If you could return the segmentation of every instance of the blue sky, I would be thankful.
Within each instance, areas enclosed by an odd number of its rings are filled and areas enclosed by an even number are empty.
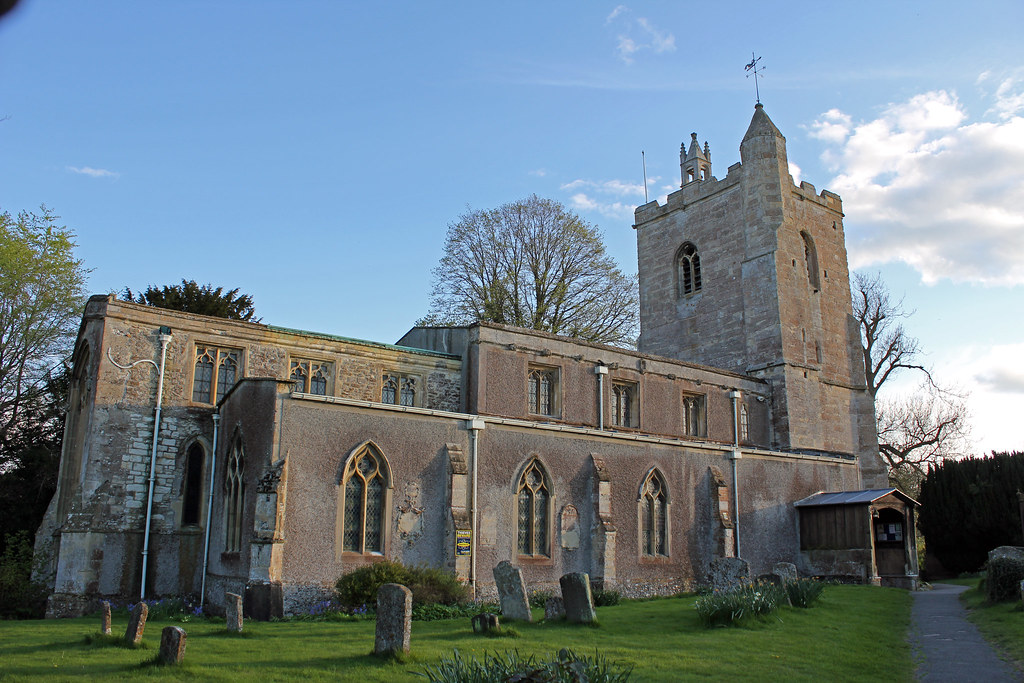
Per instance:
[[[427,308],[432,268],[439,259],[447,225],[468,207],[488,208],[535,193],[562,201],[603,230],[610,250],[627,272],[637,269],[632,209],[643,200],[641,150],[645,151],[651,198],[662,197],[679,182],[678,149],[693,130],[711,145],[715,176],[724,177],[752,114],[754,88],[742,69],[753,51],[763,56],[762,102],[787,139],[795,176],[843,195],[851,265],[881,275],[916,314],[907,322],[940,380],[970,392],[974,451],[1024,447],[1020,418],[1024,411],[1024,61],[1020,50],[1024,3],[926,1],[837,3],[522,3],[174,2],[25,0],[0,22],[0,122],[0,208],[14,211],[48,205],[76,231],[95,293],[194,279],[251,292],[264,322],[389,342],[397,340]],[[892,392],[914,388],[910,377]]]

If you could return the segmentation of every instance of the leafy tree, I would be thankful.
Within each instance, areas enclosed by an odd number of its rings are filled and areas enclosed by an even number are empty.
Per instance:
[[[180,285],[158,287],[151,284],[145,291],[135,295],[130,288],[125,288],[124,293],[126,300],[140,304],[198,314],[244,321],[259,322],[258,318],[253,320],[255,313],[253,300],[250,295],[238,295],[239,287],[224,292],[223,287],[214,288],[212,284],[199,285],[193,280],[183,280]]]
[[[0,213],[0,453],[7,454],[13,432],[20,427],[24,412],[32,397],[41,390],[50,369],[68,356],[76,333],[84,301],[84,288],[87,271],[74,254],[75,236],[73,231],[56,223],[60,219],[43,205],[39,213],[21,212],[15,217],[8,212]],[[0,460],[0,467],[9,467]]]
[[[876,418],[880,454],[889,469],[890,483],[912,494],[916,491],[929,465],[963,453],[969,431],[969,416],[963,395],[937,384],[928,368],[918,361],[921,351],[919,341],[907,333],[902,322],[914,313],[904,308],[903,299],[895,300],[879,275],[869,276],[857,272],[854,276],[852,291],[853,313],[860,329],[868,392],[875,398]],[[922,386],[911,396],[893,398],[878,395],[885,384],[907,369],[923,375]]]
[[[534,329],[601,343],[633,346],[638,328],[638,278],[624,275],[606,252],[600,232],[556,201],[533,196],[488,210],[469,210],[449,226],[442,259],[433,272],[434,280],[430,313],[417,324],[460,325],[483,321]]]

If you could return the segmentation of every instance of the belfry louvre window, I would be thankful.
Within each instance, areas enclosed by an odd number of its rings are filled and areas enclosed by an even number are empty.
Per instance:
[[[558,370],[554,368],[531,367],[529,371],[528,384],[529,412],[536,415],[557,416],[558,384]]]
[[[681,298],[699,292],[702,288],[701,260],[695,246],[688,242],[683,244],[677,253],[676,261],[677,273],[677,296]]]
[[[418,378],[394,373],[384,373],[382,380],[381,403],[408,406],[413,406],[417,405]]]
[[[193,402],[206,403],[217,403],[224,397],[237,380],[239,374],[241,358],[241,351],[236,349],[226,349],[202,345],[196,345],[192,398]]]
[[[683,409],[684,433],[688,436],[702,438],[707,436],[706,423],[705,396],[687,396],[683,398]]]
[[[330,382],[333,372],[331,364],[326,362],[305,360],[292,360],[290,366],[290,374],[289,379],[293,382],[296,392],[318,395],[327,395],[329,390]]]
[[[343,480],[344,492],[343,551],[370,554],[383,554],[385,525],[384,517],[386,493],[389,486],[389,471],[382,454],[371,445],[367,445],[354,455],[347,464]]]
[[[225,552],[237,552],[241,551],[243,518],[244,487],[244,450],[241,440],[236,437],[226,462],[224,486],[225,492]]]
[[[517,545],[519,554],[525,556],[549,556],[548,544],[550,513],[550,494],[546,475],[541,464],[535,458],[528,465],[520,478],[517,489],[518,521],[518,541]]]
[[[640,509],[641,523],[641,549],[644,556],[653,557],[668,556],[668,502],[667,489],[663,475],[656,469],[651,471],[641,487]]]
[[[612,386],[612,400],[611,407],[612,413],[611,417],[613,425],[623,427],[637,427],[636,421],[638,400],[637,385],[632,383],[614,382]]]

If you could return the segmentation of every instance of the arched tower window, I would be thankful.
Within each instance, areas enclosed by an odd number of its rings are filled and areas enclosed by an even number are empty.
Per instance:
[[[677,253],[676,260],[677,282],[677,296],[681,298],[699,292],[702,287],[701,262],[696,248],[691,242],[687,242],[682,245]]]
[[[747,409],[745,405],[740,405],[739,422],[739,438],[740,442],[747,442],[749,439],[749,418]]]
[[[366,443],[354,451],[345,466],[341,484],[342,497],[341,508],[342,518],[341,525],[342,551],[366,554],[383,554],[385,547],[387,498],[391,483],[390,468],[382,452],[373,443]]]
[[[182,515],[181,522],[183,526],[199,525],[201,514],[202,486],[202,478],[206,454],[204,448],[199,442],[195,442],[188,449],[186,453],[182,501]]]
[[[243,508],[244,498],[244,449],[241,439],[236,435],[226,462],[224,483],[225,493],[225,552],[240,552],[242,543]]]
[[[639,500],[639,507],[641,534],[641,551],[643,556],[650,557],[667,557],[669,553],[668,544],[668,492],[664,478],[658,469],[654,468],[648,474],[641,486]]]
[[[808,278],[809,283],[815,292],[820,290],[820,284],[817,255],[813,240],[807,232],[802,231],[801,235],[804,245],[804,255]]]
[[[548,478],[544,469],[540,462],[535,458],[528,463],[519,480],[517,488],[518,522],[518,553],[524,556],[546,556],[550,555],[549,540],[551,498]]]

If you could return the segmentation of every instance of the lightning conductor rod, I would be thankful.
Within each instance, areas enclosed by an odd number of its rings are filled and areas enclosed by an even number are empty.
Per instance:
[[[642,154],[643,176],[643,181],[645,197],[645,204],[649,202],[648,196],[647,183],[646,169],[645,158],[645,153],[642,149],[641,156]]]

